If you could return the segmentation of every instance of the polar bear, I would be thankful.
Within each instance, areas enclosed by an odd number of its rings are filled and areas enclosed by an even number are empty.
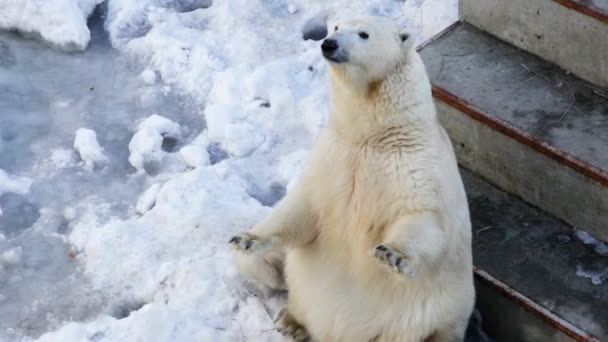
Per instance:
[[[471,226],[466,196],[450,141],[438,120],[425,67],[414,47],[413,38],[390,19],[378,17],[358,17],[339,24],[321,45],[322,53],[328,62],[331,88],[331,105],[328,123],[318,138],[300,180],[262,221],[247,232],[231,237],[230,242],[237,250],[236,263],[241,271],[273,287],[288,289],[287,306],[277,314],[277,330],[296,341],[348,342],[389,341],[401,342],[444,341],[462,341],[474,303],[474,293],[471,245]]]

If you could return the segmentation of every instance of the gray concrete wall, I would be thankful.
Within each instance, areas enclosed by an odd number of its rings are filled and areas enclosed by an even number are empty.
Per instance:
[[[567,222],[576,228],[585,230],[608,242],[608,188],[568,167],[489,127],[439,100],[435,101],[440,119],[452,140],[459,163],[466,168],[487,179],[506,191],[517,196]]]
[[[492,34],[505,41],[554,63],[584,79],[601,86],[608,87],[608,24],[549,0],[460,0],[460,15],[462,19]]]

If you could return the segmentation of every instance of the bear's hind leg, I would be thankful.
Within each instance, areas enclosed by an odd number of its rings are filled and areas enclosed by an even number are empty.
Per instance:
[[[294,341],[298,342],[303,341],[310,342],[311,338],[306,328],[300,323],[296,320],[286,307],[285,307],[279,311],[276,317],[275,322],[276,330],[284,336],[290,338]]]

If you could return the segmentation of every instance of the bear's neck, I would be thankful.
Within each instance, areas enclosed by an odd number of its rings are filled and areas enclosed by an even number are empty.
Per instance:
[[[411,130],[413,134],[420,135],[428,130],[435,130],[435,124],[436,116],[432,98],[431,89],[424,65],[417,52],[413,51],[406,56],[385,79],[372,81],[364,80],[346,80],[340,72],[334,69],[330,69],[331,88],[331,111],[328,126],[341,136],[356,143],[364,141],[371,136],[390,127],[402,127],[407,130]]]

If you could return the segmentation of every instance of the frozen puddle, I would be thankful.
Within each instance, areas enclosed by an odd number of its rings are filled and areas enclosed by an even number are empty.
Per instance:
[[[188,130],[181,135],[187,140],[201,130],[203,123],[198,108],[174,93],[160,82],[154,72],[139,70],[124,57],[112,49],[98,15],[90,21],[92,39],[89,48],[84,53],[65,53],[56,51],[37,41],[25,39],[15,34],[0,32],[0,182],[7,177],[13,181],[26,182],[19,188],[0,185],[0,340],[14,340],[20,337],[36,337],[45,332],[59,327],[66,320],[80,321],[103,314],[121,318],[140,305],[126,298],[112,297],[112,293],[99,293],[90,289],[87,279],[80,271],[66,239],[74,219],[91,211],[100,219],[131,216],[138,197],[145,188],[147,176],[143,173],[137,174],[128,161],[129,153],[128,146],[138,121],[156,113],[178,122]],[[81,128],[93,129],[104,154],[97,163],[84,163],[74,147],[76,132]],[[185,142],[171,138],[163,142],[163,150],[172,151]],[[84,155],[96,156],[94,151],[85,151],[92,134],[84,131],[79,144],[85,144]]]

